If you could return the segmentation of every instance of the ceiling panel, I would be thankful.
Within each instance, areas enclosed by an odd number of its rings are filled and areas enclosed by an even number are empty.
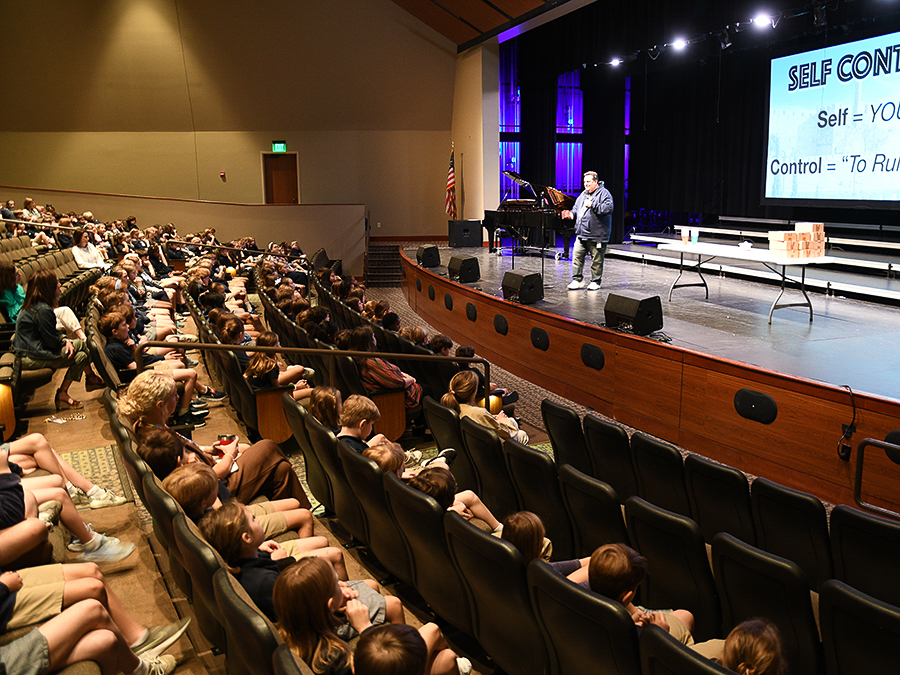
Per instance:
[[[421,21],[449,39],[458,45],[478,37],[480,33],[475,29],[460,20],[430,0],[393,0],[393,2],[401,7]]]
[[[482,0],[440,0],[440,4],[475,27],[483,34],[507,22],[511,19]]]
[[[526,13],[549,4],[558,5],[559,1],[549,3],[545,0],[392,0],[398,5],[421,21],[458,45],[468,42],[509,22],[514,21]]]

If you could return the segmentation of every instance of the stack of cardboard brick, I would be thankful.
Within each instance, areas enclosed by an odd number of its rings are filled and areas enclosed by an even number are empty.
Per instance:
[[[768,235],[769,241],[769,250],[773,255],[791,258],[813,258],[825,255],[825,242],[824,223],[796,222],[794,231],[769,231]]]

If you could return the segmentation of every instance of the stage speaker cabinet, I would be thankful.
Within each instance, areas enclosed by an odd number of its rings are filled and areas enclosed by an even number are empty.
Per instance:
[[[662,329],[663,321],[660,296],[655,296],[643,299],[610,293],[607,299],[604,311],[606,328],[619,328],[630,325],[632,331],[637,335],[645,336]]]
[[[476,257],[468,256],[452,256],[448,264],[449,279],[464,283],[474,282],[480,280],[480,271],[479,262]]]
[[[504,276],[502,282],[502,291],[504,299],[517,301],[522,304],[531,304],[543,299],[544,295],[542,276],[538,273],[534,273],[524,274],[513,271],[507,271]]]
[[[416,258],[419,265],[428,268],[440,266],[441,265],[439,250],[437,246],[430,246],[420,245],[417,250]]]
[[[449,245],[451,248],[470,247],[481,247],[483,240],[482,234],[483,230],[482,221],[478,220],[448,220],[449,236]]]

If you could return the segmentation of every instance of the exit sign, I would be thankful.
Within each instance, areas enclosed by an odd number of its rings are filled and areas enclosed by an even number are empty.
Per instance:
[[[272,153],[282,153],[286,152],[286,141],[272,141]]]

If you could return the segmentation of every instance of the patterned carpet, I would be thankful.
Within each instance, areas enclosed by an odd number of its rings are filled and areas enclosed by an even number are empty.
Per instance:
[[[62,459],[72,465],[75,470],[95,484],[111,490],[116,494],[125,496],[128,501],[135,502],[135,495],[124,467],[123,461],[117,447],[112,445],[72,452],[65,452],[59,453]]]

